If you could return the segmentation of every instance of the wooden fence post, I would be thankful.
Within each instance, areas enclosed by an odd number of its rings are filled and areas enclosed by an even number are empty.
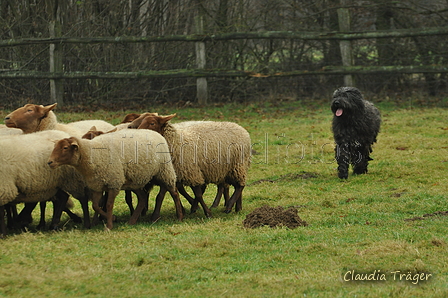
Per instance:
[[[208,87],[207,80],[205,77],[197,78],[197,97],[199,105],[206,105],[208,102]],[[198,69],[205,69],[206,63],[205,42],[201,41],[195,43],[196,61]],[[204,29],[203,20],[203,14],[201,6],[200,0],[197,3],[196,15],[195,20],[196,34],[203,34]]]
[[[353,66],[353,58],[351,40],[341,40],[340,43],[341,54],[343,66],[349,66],[347,67]],[[339,30],[343,32],[350,32],[350,12],[348,8],[338,8],[337,10],[339,26]],[[344,86],[354,86],[354,81],[352,76],[353,75],[349,74],[344,76]],[[347,0],[341,0],[341,5],[347,5]]]
[[[50,64],[50,72],[56,72],[63,73],[63,66],[62,59],[63,61],[62,44],[50,44],[50,58],[49,56]],[[58,105],[63,106],[63,80],[59,79],[50,79],[50,97],[52,103],[58,103]],[[54,20],[50,22],[49,30],[50,32],[50,37],[60,37],[62,31],[60,22],[58,20]]]

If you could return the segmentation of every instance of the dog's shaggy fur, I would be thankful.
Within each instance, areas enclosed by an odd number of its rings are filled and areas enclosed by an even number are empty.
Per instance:
[[[370,102],[364,99],[361,93],[357,88],[351,87],[341,87],[334,92],[331,107],[334,117],[333,116],[332,128],[336,145],[335,151],[335,155],[338,165],[338,175],[340,179],[348,179],[348,168],[350,163],[353,167],[354,174],[360,174],[367,173],[368,162],[372,160],[369,155],[372,151],[372,144],[377,141],[377,135],[380,129],[381,119],[379,110]]]

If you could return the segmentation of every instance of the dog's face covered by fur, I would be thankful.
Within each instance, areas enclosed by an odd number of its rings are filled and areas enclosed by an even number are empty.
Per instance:
[[[362,113],[364,110],[365,105],[363,97],[361,93],[357,88],[351,87],[342,87],[334,91],[333,96],[332,104],[331,105],[331,109],[335,117],[339,117],[343,118],[351,116]]]
[[[335,152],[335,157],[338,163],[338,175],[340,179],[348,179],[348,168],[350,163],[353,167],[353,173],[358,174],[367,173],[368,162],[371,160],[370,155],[372,151],[372,144],[376,142],[376,138],[380,128],[381,120],[380,112],[371,102],[364,100],[360,91],[354,87],[341,87],[334,92],[331,107],[334,117],[333,116],[332,129],[336,145]]]

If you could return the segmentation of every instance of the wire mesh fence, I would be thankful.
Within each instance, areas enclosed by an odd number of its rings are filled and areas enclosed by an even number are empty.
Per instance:
[[[205,41],[206,71],[241,71],[259,75],[237,76],[214,76],[207,78],[210,102],[246,101],[282,98],[293,99],[327,97],[336,88],[344,84],[344,74],[324,71],[342,65],[340,40],[331,37],[339,32],[338,10],[345,9],[350,12],[350,33],[400,32],[404,30],[423,32],[417,35],[351,39],[352,63],[358,70],[353,72],[354,84],[365,92],[381,95],[393,94],[430,96],[447,94],[447,73],[444,69],[448,58],[447,46],[448,34],[424,34],[425,30],[445,30],[448,22],[448,5],[446,1],[359,1],[249,0],[242,1],[230,0],[203,1],[199,0],[169,0],[55,1],[31,1],[19,0],[2,2],[0,16],[2,46],[0,48],[0,73],[23,72],[49,72],[49,43],[29,43],[13,46],[12,40],[50,38],[49,24],[56,21],[60,26],[60,38],[82,39],[97,38],[90,42],[60,43],[63,73],[86,73],[172,71],[196,70],[195,42],[188,40],[147,42],[101,42],[101,38],[141,38],[175,36],[197,36],[197,17],[201,16],[203,35],[211,38]],[[87,78],[63,79],[63,101],[68,104],[147,104],[166,102],[196,102],[196,76],[166,77],[100,78],[94,76]],[[49,78],[0,78],[0,103],[4,108],[15,107],[26,102],[45,103],[51,102]],[[242,38],[214,39],[216,35],[231,35],[246,33],[257,34],[263,38]],[[320,35],[329,38],[309,39],[290,35],[295,33]],[[396,70],[388,72],[368,71],[372,67],[391,67]],[[286,38],[266,38],[268,32],[283,32]],[[413,67],[421,69],[415,72],[396,71],[399,67]],[[309,72],[305,75],[277,76],[275,73]]]

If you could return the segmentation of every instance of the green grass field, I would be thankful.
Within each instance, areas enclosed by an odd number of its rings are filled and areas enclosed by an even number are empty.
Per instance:
[[[304,102],[286,102],[215,106],[207,108],[171,109],[167,107],[148,107],[149,111],[165,114],[177,112],[177,121],[192,120],[225,120],[237,122],[250,132],[255,152],[243,196],[243,212],[224,214],[222,206],[213,210],[214,218],[206,219],[201,210],[194,214],[188,214],[183,222],[176,221],[172,198],[167,197],[162,208],[162,218],[155,223],[148,222],[149,214],[133,226],[126,225],[129,213],[121,193],[114,210],[119,220],[112,231],[105,231],[102,225],[87,231],[67,221],[62,232],[35,232],[32,225],[29,232],[11,234],[0,242],[0,296],[9,297],[296,297],[442,297],[448,296],[448,258],[447,215],[422,216],[448,210],[447,194],[448,140],[448,112],[445,104],[381,102],[377,105],[382,113],[383,122],[368,173],[342,181],[337,178],[331,130],[331,114],[328,101]],[[296,207],[308,226],[289,229],[285,227],[246,229],[241,225],[247,214],[262,205]],[[55,110],[61,122],[92,118],[103,119],[117,124],[127,112],[59,113]],[[215,186],[209,186],[204,198],[210,205],[216,192]],[[364,276],[376,280],[364,281],[354,280]],[[80,206],[76,201],[74,211],[81,215]],[[151,194],[150,209],[153,203],[157,188]],[[35,225],[40,214],[35,210]]]

